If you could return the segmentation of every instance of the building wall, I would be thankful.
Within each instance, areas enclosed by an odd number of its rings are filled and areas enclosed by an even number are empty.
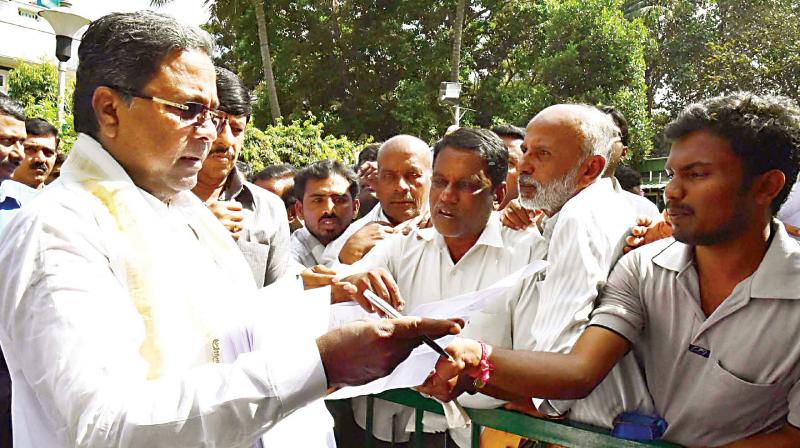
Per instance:
[[[20,60],[31,63],[39,63],[45,60],[54,64],[59,63],[55,57],[55,36],[49,24],[37,14],[43,8],[27,1],[15,0],[0,0],[0,90],[7,93],[7,72],[18,65]],[[77,65],[77,50],[79,42],[77,39],[72,46],[72,58],[67,64],[68,76],[73,75]]]

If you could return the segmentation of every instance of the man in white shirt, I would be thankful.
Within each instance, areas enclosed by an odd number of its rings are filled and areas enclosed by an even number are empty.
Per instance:
[[[0,92],[0,234],[27,197],[33,194],[30,188],[16,182],[8,180],[23,158],[22,146],[26,136],[24,108],[19,104]],[[11,382],[5,360],[0,354],[0,446],[11,446]]]
[[[341,275],[351,272],[360,272],[382,268],[388,270],[396,280],[400,294],[407,302],[405,306],[409,309],[425,303],[441,300],[488,287],[512,272],[546,255],[546,244],[536,228],[517,231],[502,226],[493,211],[494,202],[502,202],[505,191],[508,152],[498,137],[489,130],[461,128],[449,134],[436,144],[429,202],[433,227],[419,230],[409,235],[399,235],[379,243],[363,258],[351,266],[343,267]],[[505,347],[512,347],[511,311],[516,305],[516,300],[502,301],[472,319],[464,332]],[[374,405],[373,431],[378,447],[393,441],[403,442],[409,439],[406,427],[414,410],[399,405],[378,401]],[[366,398],[353,399],[356,422],[364,429],[366,417]],[[447,425],[433,414],[425,414],[426,431],[444,431]],[[363,289],[370,283],[369,275],[357,274],[348,278]],[[516,287],[508,295],[517,299],[530,289],[532,281]],[[443,435],[425,434],[426,444],[435,444]]]
[[[295,206],[297,216],[303,219],[305,226],[291,234],[291,250],[293,259],[297,264],[307,268],[323,264],[323,253],[328,245],[342,234],[350,226],[359,209],[358,190],[359,192],[358,178],[352,170],[341,163],[333,160],[322,160],[314,163],[300,170],[295,176],[294,192],[297,199]]]
[[[543,280],[536,282],[530,299],[519,302],[514,312],[513,345],[516,350],[534,350],[554,352],[569,352],[582,329],[587,325],[596,299],[612,267],[622,253],[625,238],[631,222],[635,222],[636,212],[627,200],[616,190],[610,179],[602,178],[609,155],[619,138],[619,131],[610,117],[591,105],[557,105],[544,110],[531,120],[526,129],[525,152],[520,169],[520,203],[529,210],[542,210],[545,214],[543,235],[548,244],[547,259],[550,264]],[[538,412],[552,416],[561,416],[569,412],[569,419],[609,428],[619,412],[630,411],[648,412],[653,408],[635,359],[628,355],[594,393],[579,402],[562,402],[534,401]]]
[[[324,397],[329,387],[363,383],[390,372],[419,342],[421,333],[435,337],[459,331],[453,322],[407,319],[348,325],[314,338],[302,331],[284,334],[279,343],[256,344],[256,349],[222,365],[234,346],[245,346],[282,321],[306,322],[304,315],[259,312],[259,304],[281,305],[280,297],[258,298],[245,261],[226,230],[190,191],[210,146],[224,121],[217,104],[211,40],[207,33],[153,12],[108,15],[91,23],[80,44],[75,101],[75,124],[80,136],[63,168],[61,180],[44,191],[12,221],[0,246],[0,338],[11,372],[14,392],[13,417],[15,447],[93,446],[138,447],[248,446],[282,418],[311,401]]]
[[[447,348],[456,359],[456,363],[438,363],[436,377],[424,389],[445,400],[461,391],[449,387],[456,371],[475,372],[477,360],[486,359],[495,369],[482,391],[531,397],[572,398],[588,395],[626,353],[633,351],[642,364],[657,411],[667,422],[664,440],[688,446],[765,447],[800,447],[800,276],[800,248],[774,217],[798,175],[800,156],[800,108],[789,98],[739,93],[708,99],[688,106],[664,131],[672,144],[666,167],[671,177],[664,193],[675,236],[633,251],[621,259],[610,276],[591,321],[568,354],[510,351],[481,346],[474,341],[460,340]]]
[[[431,151],[427,144],[419,138],[408,135],[399,135],[389,139],[382,144],[378,152],[376,190],[379,203],[363,217],[356,221],[338,238],[326,246],[322,260],[324,264],[330,267],[339,263],[351,264],[359,260],[378,242],[395,233],[406,233],[416,226],[420,220],[426,220],[427,199],[430,187],[431,159]]]

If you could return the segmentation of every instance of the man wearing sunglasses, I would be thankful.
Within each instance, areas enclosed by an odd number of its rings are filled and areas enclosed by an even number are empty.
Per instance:
[[[54,166],[58,154],[57,149],[59,141],[57,129],[47,121],[39,118],[32,118],[25,121],[27,137],[23,144],[24,150],[24,158],[18,168],[14,171],[13,179],[30,187],[37,190],[43,187]]]
[[[244,144],[245,130],[251,114],[250,96],[246,88],[238,77],[227,69],[216,67],[216,83],[220,109],[225,113],[224,123],[199,172],[197,184],[192,190],[209,208],[230,232],[249,264],[258,287],[268,286],[286,273],[290,255],[288,219],[283,203],[279,197],[247,181],[234,165]]]
[[[306,328],[328,321],[328,308],[309,304],[310,297],[286,297],[257,291],[245,259],[224,227],[190,190],[224,120],[217,107],[212,41],[207,33],[154,12],[106,15],[90,24],[81,41],[74,99],[75,126],[80,135],[62,169],[60,180],[45,190],[11,222],[0,245],[0,338],[12,376],[14,447],[152,447],[249,446],[291,412],[325,395],[328,388],[365,383],[387,374],[421,342],[421,334],[436,337],[459,332],[457,322],[414,318],[356,323],[313,335]],[[285,330],[272,339],[276,327]]]

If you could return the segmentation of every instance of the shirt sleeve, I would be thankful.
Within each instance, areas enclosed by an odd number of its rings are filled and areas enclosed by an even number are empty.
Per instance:
[[[590,325],[600,326],[616,332],[633,344],[637,341],[644,327],[645,321],[644,308],[642,304],[639,285],[639,271],[637,267],[642,251],[634,251],[621,258],[613,270],[603,291],[599,298],[598,306],[593,313]]]
[[[231,364],[206,364],[175,375],[148,380],[146,364],[140,353],[142,321],[121,284],[114,275],[93,222],[61,212],[58,217],[29,216],[15,221],[0,248],[0,263],[5,271],[0,283],[0,338],[13,373],[34,394],[17,403],[28,417],[44,414],[61,442],[68,446],[115,447],[139,447],[248,446],[283,417],[325,394],[327,381],[314,338],[287,338],[240,356]]]

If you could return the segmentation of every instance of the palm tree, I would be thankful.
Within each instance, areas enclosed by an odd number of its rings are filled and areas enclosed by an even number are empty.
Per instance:
[[[250,0],[255,9],[262,62],[264,76],[267,86],[269,106],[273,120],[276,121],[282,117],[278,100],[275,80],[273,72],[272,60],[269,47],[266,16],[263,0]],[[151,7],[160,7],[172,2],[174,0],[150,0]],[[213,0],[205,0],[203,5],[207,5]]]

